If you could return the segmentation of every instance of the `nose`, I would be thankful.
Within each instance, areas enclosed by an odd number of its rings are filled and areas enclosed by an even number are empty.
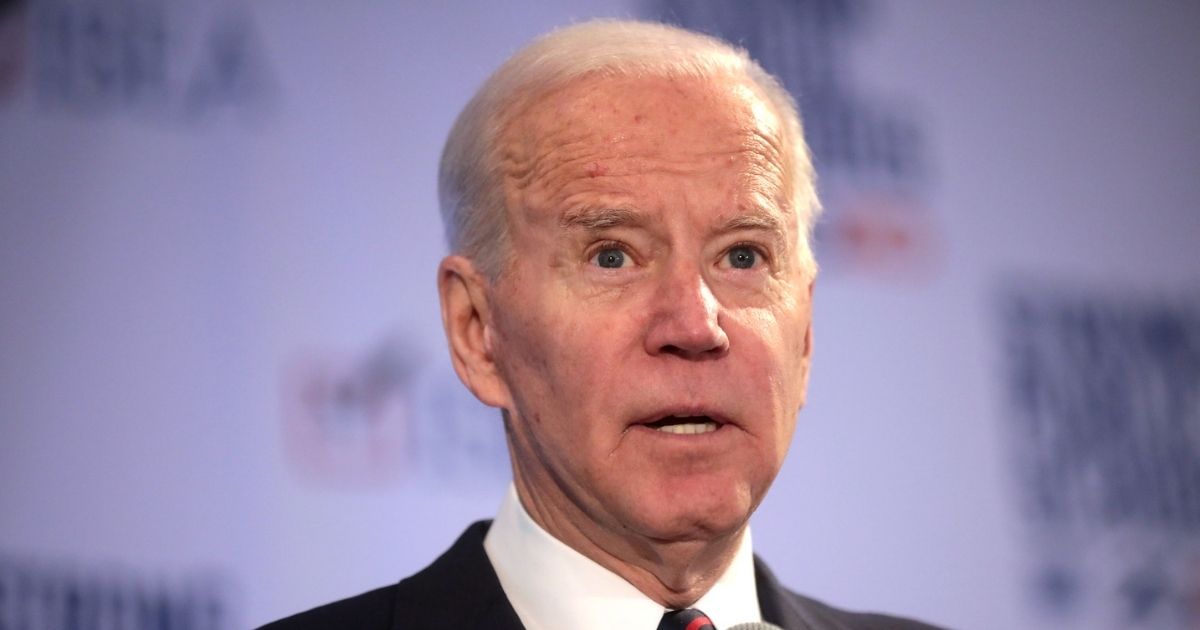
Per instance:
[[[721,357],[729,350],[729,340],[719,321],[720,305],[702,274],[696,269],[686,269],[681,267],[665,274],[652,302],[650,319],[645,340],[646,351],[652,355],[669,354],[693,360]]]

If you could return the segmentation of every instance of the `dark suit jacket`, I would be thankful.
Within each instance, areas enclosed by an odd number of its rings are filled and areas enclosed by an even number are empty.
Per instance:
[[[482,546],[490,521],[480,521],[470,526],[451,548],[424,570],[395,584],[316,608],[263,626],[260,630],[325,630],[329,629],[414,630],[433,629],[523,630],[523,626],[507,599]],[[759,603],[764,620],[788,630],[936,630],[932,626],[909,620],[874,614],[853,613],[837,609],[785,589],[757,556],[755,564]]]

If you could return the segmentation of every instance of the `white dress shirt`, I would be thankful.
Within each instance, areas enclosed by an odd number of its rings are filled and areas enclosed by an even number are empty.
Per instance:
[[[484,548],[510,603],[527,630],[561,630],[568,627],[577,630],[655,630],[666,609],[643,594],[627,581],[556,539],[534,522],[521,504],[511,484],[498,514],[485,538]],[[708,592],[692,606],[706,613],[718,628],[727,628],[738,623],[762,621],[758,603],[749,529],[747,528],[730,565]]]

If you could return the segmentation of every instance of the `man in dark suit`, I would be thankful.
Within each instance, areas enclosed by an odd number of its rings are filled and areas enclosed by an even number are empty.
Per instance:
[[[458,117],[443,154],[439,182],[443,218],[452,252],[441,264],[438,278],[444,326],[456,372],[478,399],[501,410],[514,474],[511,490],[494,523],[476,523],[431,567],[396,584],[280,621],[271,628],[677,628],[694,630],[763,621],[790,629],[923,628],[918,622],[840,611],[783,589],[752,551],[747,524],[784,460],[806,389],[811,347],[811,298],[816,269],[809,240],[818,209],[811,163],[794,103],[779,84],[741,51],[712,38],[657,24],[603,21],[552,32],[518,52],[491,76]]]

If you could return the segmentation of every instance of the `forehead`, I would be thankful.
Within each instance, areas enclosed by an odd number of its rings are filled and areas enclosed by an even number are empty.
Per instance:
[[[728,135],[757,136],[777,144],[781,138],[779,117],[751,82],[744,79],[728,77],[697,78],[687,77],[609,77],[585,75],[524,102],[508,115],[500,136],[500,144],[504,151],[520,153],[545,149],[544,145],[572,140],[585,140],[615,145],[658,140],[695,131],[713,137]]]
[[[609,178],[658,172],[692,172],[729,166],[776,180],[781,190],[787,183],[783,131],[778,114],[754,85],[745,79],[731,78],[606,77],[586,76],[539,95],[513,111],[502,126],[498,145],[509,194],[529,192],[540,185],[560,188],[575,179]]]

